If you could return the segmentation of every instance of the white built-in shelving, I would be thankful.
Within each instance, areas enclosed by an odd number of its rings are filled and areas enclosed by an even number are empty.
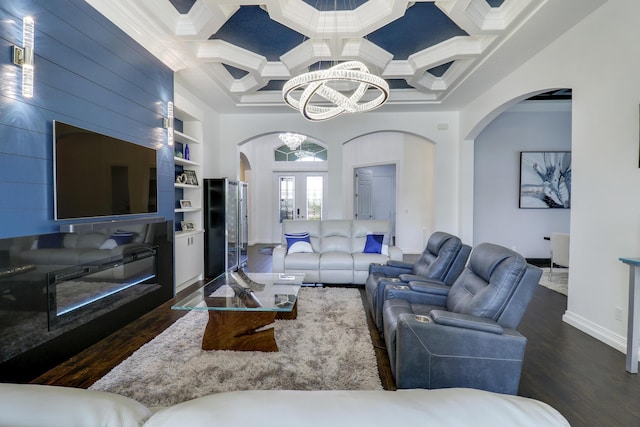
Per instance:
[[[204,260],[204,237],[202,207],[203,200],[202,183],[202,139],[203,133],[201,120],[197,118],[197,113],[190,112],[187,105],[180,105],[177,101],[174,110],[175,118],[182,123],[182,131],[174,130],[174,158],[176,178],[174,185],[176,196],[174,213],[176,229],[175,234],[175,291],[178,292],[188,286],[195,281],[203,278]],[[193,185],[179,182],[177,178],[186,170],[194,171],[197,181],[197,185]],[[185,200],[189,202],[190,206],[181,207],[180,200]],[[185,149],[188,144],[190,158],[185,160]],[[188,223],[193,226],[187,230],[183,229],[182,225]]]

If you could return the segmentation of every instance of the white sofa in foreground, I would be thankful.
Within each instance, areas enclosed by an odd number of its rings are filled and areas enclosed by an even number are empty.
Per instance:
[[[385,263],[389,260],[402,261],[403,253],[399,248],[388,244],[381,253],[370,252],[370,235],[391,235],[391,226],[389,221],[371,220],[284,220],[282,224],[282,245],[274,248],[272,259],[272,272],[277,273],[305,273],[305,283],[344,284],[364,285],[369,272],[369,264],[374,263]],[[286,235],[308,233],[310,242],[309,251],[292,253],[287,244]]]
[[[0,426],[50,427],[54,426],[75,427],[168,427],[187,426],[191,427],[240,426],[282,427],[345,426],[390,427],[394,426],[483,427],[509,426],[532,427],[570,426],[567,420],[558,412],[547,404],[531,399],[470,389],[458,389],[382,391],[243,391],[214,394],[165,408],[149,408],[129,398],[109,393],[79,389],[38,385],[0,384]]]

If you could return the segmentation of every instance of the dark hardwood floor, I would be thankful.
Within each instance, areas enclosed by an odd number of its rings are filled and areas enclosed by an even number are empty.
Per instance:
[[[528,338],[528,342],[520,386],[519,394],[549,403],[563,414],[573,426],[640,426],[640,377],[625,372],[625,355],[562,322],[567,300],[565,296],[539,286],[519,329]],[[169,309],[175,300],[171,300],[134,322],[48,372],[33,380],[33,383],[87,388],[111,369],[186,313]],[[370,331],[379,366],[382,384],[387,389],[395,389],[384,344],[369,318]],[[271,270],[271,257],[261,252],[262,244],[250,247],[248,271],[267,272]]]

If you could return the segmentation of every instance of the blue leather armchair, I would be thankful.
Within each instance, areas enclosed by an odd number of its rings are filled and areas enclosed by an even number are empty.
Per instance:
[[[516,330],[532,297],[543,270],[526,263],[521,255],[504,247],[484,242],[472,251],[468,265],[451,287],[444,305],[439,305],[433,295],[403,286],[390,286],[386,287],[383,316],[385,341],[397,388],[435,388],[468,387],[509,394],[517,394],[527,339]]]
[[[431,292],[440,304],[444,304],[451,285],[463,270],[471,251],[471,247],[463,244],[458,237],[444,232],[435,232],[430,236],[425,249],[419,258],[414,264],[397,261],[389,261],[385,264],[369,264],[369,274],[365,283],[365,288],[371,314],[379,330],[383,332],[382,310],[385,286],[396,285],[400,283],[418,282],[423,292]]]

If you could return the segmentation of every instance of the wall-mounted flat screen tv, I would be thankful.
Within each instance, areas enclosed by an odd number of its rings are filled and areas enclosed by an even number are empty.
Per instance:
[[[59,121],[53,121],[54,147],[54,207],[56,220],[139,214],[157,213],[157,153],[154,149],[63,123]]]

